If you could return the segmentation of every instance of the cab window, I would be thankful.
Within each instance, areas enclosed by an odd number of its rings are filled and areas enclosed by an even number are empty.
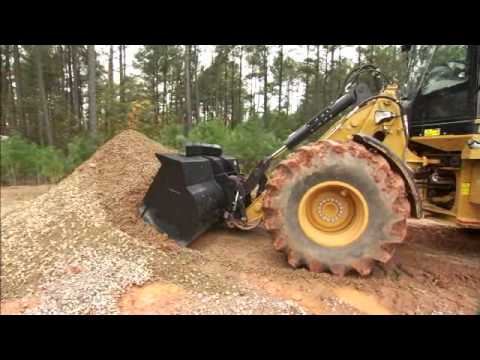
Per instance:
[[[468,47],[465,45],[439,45],[436,48],[432,58],[431,64],[425,76],[421,90],[421,95],[427,95],[440,90],[445,89],[459,85],[468,81],[468,62]]]

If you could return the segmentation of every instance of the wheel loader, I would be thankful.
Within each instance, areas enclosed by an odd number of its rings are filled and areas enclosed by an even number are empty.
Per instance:
[[[182,245],[188,245],[215,224],[224,224],[231,228],[249,230],[262,226],[270,233],[275,249],[284,252],[291,267],[305,267],[314,272],[329,272],[341,276],[354,271],[363,276],[370,274],[376,262],[388,263],[396,246],[404,241],[407,233],[407,218],[421,218],[426,214],[452,222],[463,228],[480,229],[480,46],[454,45],[402,45],[402,52],[407,60],[408,80],[400,87],[373,65],[359,66],[346,77],[343,93],[318,114],[288,136],[280,148],[265,158],[246,176],[241,173],[238,160],[223,154],[220,145],[192,144],[186,146],[184,154],[157,154],[161,166],[143,200],[139,211],[143,219]]]

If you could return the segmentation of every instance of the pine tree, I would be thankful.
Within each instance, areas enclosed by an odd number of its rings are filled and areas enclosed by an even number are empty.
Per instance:
[[[88,45],[88,79],[89,109],[89,128],[90,134],[93,139],[97,139],[97,125],[96,102],[96,54],[94,45]]]
[[[184,54],[185,62],[184,66],[185,70],[185,99],[186,113],[184,129],[184,136],[188,136],[192,123],[192,114],[191,91],[191,81],[190,77],[191,57],[191,46],[186,44],[185,49],[185,56]]]
[[[39,129],[41,129],[43,125],[47,140],[47,144],[50,146],[54,145],[53,133],[52,128],[48,106],[48,98],[47,100],[44,78],[43,56],[48,52],[48,48],[44,49],[42,45],[35,45],[36,58],[37,72],[40,106],[39,107],[39,119],[42,119],[39,123]],[[41,131],[38,132],[42,133]]]

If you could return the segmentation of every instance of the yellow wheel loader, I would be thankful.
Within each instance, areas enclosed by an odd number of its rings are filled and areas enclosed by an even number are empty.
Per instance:
[[[344,93],[313,118],[291,134],[279,149],[261,161],[248,176],[241,175],[237,159],[223,155],[221,147],[207,144],[187,145],[184,154],[167,155],[157,154],[161,166],[144,198],[140,211],[142,218],[183,245],[187,245],[216,223],[223,223],[233,228],[249,230],[262,225],[272,235],[274,248],[285,253],[289,264],[294,267],[304,266],[315,272],[331,272],[340,276],[354,270],[362,275],[368,275],[376,261],[388,262],[396,245],[405,241],[408,217],[421,218],[426,211],[436,217],[449,220],[461,227],[480,229],[480,46],[452,45],[406,45],[401,47],[408,59],[408,82],[400,89],[372,64],[355,68],[346,79]],[[322,133],[313,143],[296,147],[317,133]]]

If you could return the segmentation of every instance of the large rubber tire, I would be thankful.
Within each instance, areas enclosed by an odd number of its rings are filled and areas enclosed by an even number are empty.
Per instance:
[[[369,275],[376,261],[387,263],[392,256],[396,244],[403,242],[407,231],[407,219],[410,213],[410,204],[407,198],[403,179],[393,171],[388,163],[381,155],[372,153],[363,146],[352,141],[340,142],[324,140],[300,148],[277,166],[269,180],[263,205],[265,228],[270,232],[276,249],[287,254],[289,264],[294,267],[306,266],[311,272],[330,272],[342,276],[354,269],[362,275]],[[301,228],[298,217],[298,207],[303,195],[313,186],[326,181],[342,181],[356,188],[364,197],[368,206],[368,224],[357,240],[347,245],[339,247],[322,246],[308,238]]]

